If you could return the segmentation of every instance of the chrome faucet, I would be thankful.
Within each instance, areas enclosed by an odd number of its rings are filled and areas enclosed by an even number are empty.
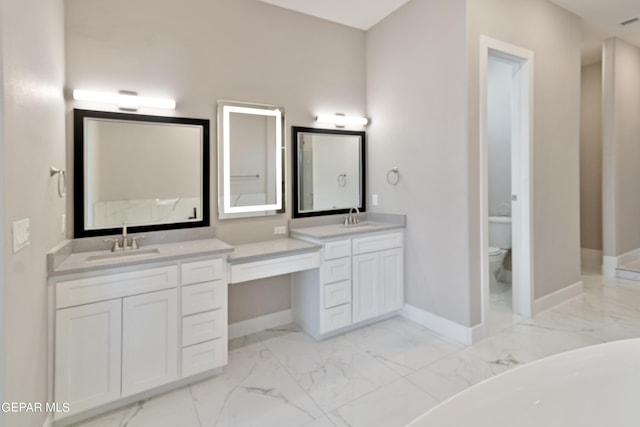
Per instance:
[[[360,219],[359,218],[360,213],[358,207],[354,207],[349,210],[348,219],[348,224],[352,224],[351,225],[359,223]],[[356,212],[354,216],[353,212],[354,208]]]
[[[122,245],[121,243],[122,250],[126,250],[130,249],[130,247],[127,236],[127,228],[126,224],[123,224],[122,233]]]
[[[133,237],[129,240],[127,233],[127,227],[124,223],[122,230],[122,234],[121,238],[119,237],[107,239],[104,239],[104,242],[112,243],[111,251],[114,252],[127,250],[134,249],[138,249],[139,245],[138,240],[142,239],[146,236],[139,236]]]

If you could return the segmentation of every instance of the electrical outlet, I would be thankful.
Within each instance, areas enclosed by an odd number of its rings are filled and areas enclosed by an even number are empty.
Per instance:
[[[64,234],[66,233],[66,215],[64,212],[61,216],[61,233]]]
[[[25,218],[25,219],[14,221],[12,225],[13,245],[13,253],[17,253],[17,252],[30,244],[30,222],[29,218]]]
[[[374,206],[378,206],[378,202],[379,202],[378,198],[378,194],[373,194],[372,197],[372,205]]]
[[[287,229],[286,226],[276,226],[278,227],[274,227],[274,235],[283,235],[287,233]]]

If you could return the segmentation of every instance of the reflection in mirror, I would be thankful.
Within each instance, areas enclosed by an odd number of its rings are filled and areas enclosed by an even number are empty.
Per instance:
[[[75,237],[115,234],[125,225],[133,232],[209,226],[209,120],[190,119],[80,110],[74,110],[75,166]]]
[[[283,165],[282,156],[283,144],[284,110],[278,107],[223,101],[218,101],[219,135],[218,141],[219,151],[219,215],[220,219],[254,216],[269,215],[284,212],[283,193]]]
[[[294,217],[299,217],[346,213],[350,208],[357,207],[361,211],[365,211],[365,132],[354,131],[328,130],[313,128],[293,127],[294,154],[293,167],[293,181]]]

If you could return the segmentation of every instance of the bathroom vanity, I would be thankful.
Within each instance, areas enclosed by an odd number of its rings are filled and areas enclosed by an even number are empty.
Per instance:
[[[368,217],[377,219],[350,225],[307,219],[301,221],[291,220],[291,236],[321,245],[319,269],[296,272],[292,278],[292,307],[295,321],[309,334],[319,340],[395,314],[404,306],[404,274],[403,239],[404,215],[372,215]]]
[[[55,413],[54,425],[66,425],[220,373],[228,358],[228,285],[290,274],[292,319],[314,338],[323,339],[397,313],[404,305],[404,215],[351,214],[365,209],[365,132],[293,128],[295,160],[293,210],[289,237],[232,246],[216,238],[209,217],[209,121],[74,110],[74,139],[76,168],[74,240],[65,241],[48,254],[50,400],[68,404],[69,412]],[[218,218],[222,219],[279,214],[284,208],[282,191],[285,186],[282,165],[284,108],[222,101],[219,105],[219,158],[231,158],[231,152],[267,153],[263,161],[248,162],[249,156],[219,164]],[[113,151],[112,158],[127,158],[126,151],[131,144],[153,153],[160,137],[168,134],[158,177],[152,169],[117,180],[99,175],[99,171],[114,169],[99,156],[92,155],[99,149]],[[181,173],[165,176],[174,157],[186,150],[190,154]],[[253,129],[260,135],[273,131],[263,140],[241,136]],[[126,143],[122,152],[120,139],[129,134],[146,135]],[[152,178],[135,193],[128,193],[131,181],[143,183]],[[258,144],[238,149],[245,140]],[[92,199],[114,191],[106,200]],[[350,212],[346,225],[341,214]],[[129,243],[127,229],[135,235]],[[122,236],[113,239],[122,226]]]
[[[58,263],[51,261],[49,283],[51,306],[51,342],[53,347],[51,364],[54,377],[53,401],[69,403],[70,412],[56,414],[55,422],[65,419],[69,422],[120,406],[216,373],[227,363],[227,257],[233,248],[218,239],[203,239],[194,241],[164,244],[127,252],[94,251],[70,253]]]

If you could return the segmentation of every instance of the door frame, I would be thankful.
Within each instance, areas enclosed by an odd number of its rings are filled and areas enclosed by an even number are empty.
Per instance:
[[[479,84],[480,138],[480,181],[481,231],[481,268],[482,322],[486,329],[490,309],[489,286],[488,224],[488,135],[487,124],[488,64],[490,56],[494,56],[513,64],[512,128],[511,133],[512,160],[511,164],[512,176],[512,221],[513,309],[514,313],[530,318],[533,313],[534,291],[533,268],[533,212],[532,207],[533,185],[532,173],[533,169],[533,131],[534,55],[532,51],[486,36],[480,36]]]

